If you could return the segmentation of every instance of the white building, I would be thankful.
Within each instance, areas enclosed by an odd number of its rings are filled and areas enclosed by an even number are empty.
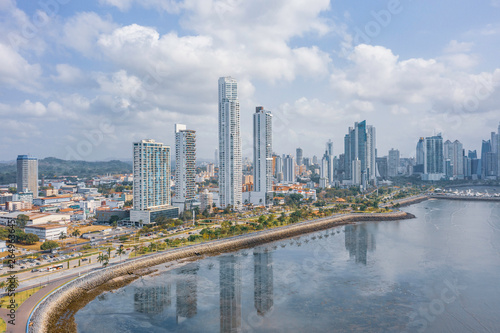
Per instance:
[[[241,147],[240,124],[240,108],[237,91],[237,84],[236,80],[230,77],[220,77],[218,83],[219,89],[219,93],[218,97],[219,101],[219,122],[218,126],[219,130],[219,187],[220,207],[224,208],[230,205],[239,210],[242,204],[242,162]]]
[[[37,158],[26,155],[18,155],[17,160],[17,193],[25,192],[29,192],[33,193],[33,197],[36,198],[38,197],[38,162]]]
[[[293,156],[289,155],[288,155],[283,158],[283,182],[286,183],[294,183],[296,179],[295,176],[295,160]]]
[[[207,190],[209,189],[205,189],[200,195],[200,211],[202,212],[206,209],[210,212],[212,212],[213,196],[214,195]]]
[[[356,159],[352,161],[352,184],[355,185],[361,185],[362,180],[361,176],[362,174],[361,165],[361,161],[358,159]]]
[[[367,128],[367,154],[366,158],[367,160],[367,166],[369,174],[369,176],[368,174],[370,180],[375,180],[376,178],[376,128],[370,125],[367,125],[366,130]]]
[[[272,162],[273,162],[272,155],[272,116],[271,112],[267,111],[262,107],[256,107],[256,111],[253,118],[254,142],[254,191],[257,192],[264,193],[264,197],[266,197],[268,193],[272,191],[272,181],[273,177]]]
[[[133,202],[134,208],[130,214],[130,221],[140,225],[152,223],[156,217],[163,216],[170,218],[178,216],[178,208],[170,206],[170,147],[154,141],[155,140],[147,139],[133,144],[134,155],[133,172],[134,176],[133,187]]]
[[[388,154],[388,176],[391,177],[395,177],[398,175],[398,171],[400,164],[400,154],[399,150],[391,149]]]
[[[175,196],[173,200],[173,205],[177,207],[182,211],[186,208],[186,203],[195,199],[195,183],[196,171],[195,167],[196,155],[196,132],[192,130],[187,130],[186,125],[180,124],[175,124],[175,131],[176,157],[175,182]]]
[[[58,240],[61,233],[67,234],[67,227],[65,226],[54,224],[43,224],[45,225],[28,226],[24,228],[24,233],[31,233],[37,235],[40,239],[45,241],[50,240]]]

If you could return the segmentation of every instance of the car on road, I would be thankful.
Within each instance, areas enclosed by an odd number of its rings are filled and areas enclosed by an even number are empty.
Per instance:
[[[32,272],[37,272],[40,270],[36,268],[35,268],[30,271]]]
[[[82,261],[88,261],[88,258],[83,258]]]
[[[25,266],[21,266],[20,269],[25,269],[26,267]]]
[[[37,265],[41,265],[41,263],[37,262],[39,263],[34,264]]]

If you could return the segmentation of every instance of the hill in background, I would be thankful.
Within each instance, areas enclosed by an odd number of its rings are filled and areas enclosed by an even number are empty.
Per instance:
[[[43,178],[53,178],[63,176],[74,176],[82,178],[97,176],[98,175],[111,174],[132,173],[132,163],[123,162],[118,160],[89,162],[87,161],[71,161],[48,157],[38,161],[39,175],[39,179]],[[10,184],[16,182],[16,162],[11,163],[0,163],[0,184]]]

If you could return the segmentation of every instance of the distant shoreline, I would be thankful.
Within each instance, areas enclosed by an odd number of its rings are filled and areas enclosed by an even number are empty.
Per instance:
[[[386,213],[367,213],[338,215],[326,218],[298,223],[268,230],[217,240],[141,257],[117,265],[91,272],[72,281],[57,289],[41,302],[33,312],[29,332],[37,333],[48,332],[76,332],[76,326],[73,316],[76,312],[105,290],[113,290],[128,284],[140,276],[151,273],[150,268],[167,262],[190,258],[200,258],[230,252],[300,235],[358,222],[384,221],[410,219],[415,217],[414,215],[401,211]]]

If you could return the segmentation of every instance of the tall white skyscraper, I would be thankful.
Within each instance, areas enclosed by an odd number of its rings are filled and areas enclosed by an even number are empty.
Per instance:
[[[38,198],[38,162],[37,158],[26,155],[18,155],[17,160],[17,193],[26,192],[33,192],[33,198]]]
[[[170,194],[170,147],[151,139],[133,143],[133,202],[134,208],[131,212],[130,221],[139,223],[139,225],[151,223],[159,216],[171,217],[173,218],[178,216],[178,209],[170,206],[171,199]]]
[[[369,125],[366,127],[367,131],[367,161],[368,177],[371,181],[376,179],[376,132],[375,127]]]
[[[187,201],[192,201],[195,197],[195,182],[196,172],[195,168],[196,156],[196,132],[192,130],[187,130],[186,125],[180,124],[175,124],[176,163],[175,180],[175,190],[174,205],[183,210]]]
[[[271,112],[267,111],[262,107],[257,107],[253,118],[254,140],[254,192],[263,192],[267,193],[272,191],[272,180],[273,176],[272,163],[273,162],[272,155],[272,116]]]
[[[219,114],[219,198],[220,207],[224,208],[230,205],[237,209],[241,208],[242,202],[242,165],[241,146],[240,123],[240,109],[237,91],[237,83],[235,79],[230,77],[221,77],[218,82]]]

